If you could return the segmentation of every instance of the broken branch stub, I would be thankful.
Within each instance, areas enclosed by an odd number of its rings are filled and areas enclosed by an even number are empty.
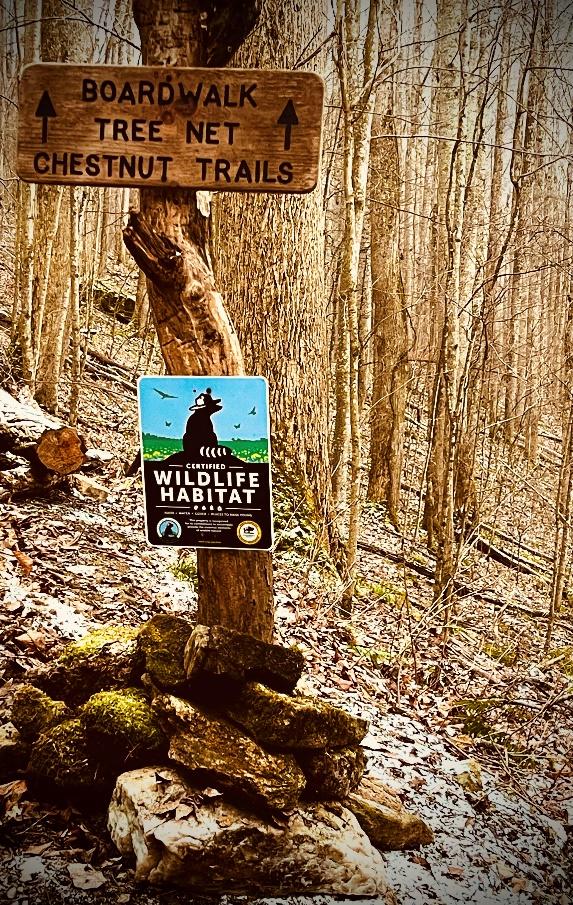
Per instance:
[[[164,199],[156,208],[142,197],[142,213],[132,212],[128,223],[124,230],[124,240],[128,249],[147,277],[150,302],[161,347],[169,372],[173,374],[189,374],[240,375],[244,373],[243,357],[235,330],[223,304],[220,293],[216,291],[214,280],[205,252],[195,241],[196,230],[191,227],[193,213],[190,203],[187,211],[180,210],[176,200]],[[155,190],[155,194],[166,195],[168,190]]]
[[[181,268],[182,260],[181,254],[177,247],[167,236],[156,234],[149,226],[139,212],[130,211],[128,223],[124,229],[123,233],[125,245],[144,274],[157,285],[163,288],[168,288],[177,282],[177,269]]]

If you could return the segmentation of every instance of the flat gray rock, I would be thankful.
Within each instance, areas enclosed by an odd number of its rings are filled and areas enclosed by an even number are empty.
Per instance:
[[[381,856],[372,846],[351,813],[342,807],[333,810],[320,805],[299,807],[280,825],[269,823],[230,804],[211,790],[203,793],[191,786],[174,770],[159,767],[141,769],[122,774],[118,779],[109,809],[108,825],[113,841],[122,854],[136,857],[136,881],[148,881],[153,884],[174,884],[199,893],[244,895],[281,896],[321,893],[344,896],[373,896],[380,903],[394,900],[385,878]]]

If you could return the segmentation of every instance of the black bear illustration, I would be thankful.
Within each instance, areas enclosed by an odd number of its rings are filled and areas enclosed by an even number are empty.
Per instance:
[[[218,440],[211,419],[211,415],[221,410],[220,399],[213,399],[211,388],[207,388],[205,392],[199,394],[190,409],[192,413],[188,419],[183,439],[183,450],[186,456],[196,458],[201,455],[201,449],[205,447],[218,447]]]

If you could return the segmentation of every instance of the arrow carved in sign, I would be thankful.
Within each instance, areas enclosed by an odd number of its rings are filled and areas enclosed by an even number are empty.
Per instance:
[[[277,122],[280,125],[284,125],[285,129],[284,150],[289,150],[291,145],[291,137],[292,127],[298,125],[299,121],[292,99],[287,102]]]
[[[47,89],[42,95],[35,113],[36,117],[42,118],[42,131],[41,142],[46,144],[48,136],[48,118],[56,117],[57,115]]]

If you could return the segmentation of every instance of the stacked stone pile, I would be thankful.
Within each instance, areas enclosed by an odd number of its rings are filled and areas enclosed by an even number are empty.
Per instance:
[[[105,629],[69,646],[56,663],[30,673],[16,692],[6,748],[13,765],[16,745],[32,787],[40,794],[71,794],[87,802],[111,792],[108,822],[113,840],[123,854],[136,856],[136,879],[181,884],[202,892],[268,895],[311,893],[384,896],[388,893],[379,849],[415,847],[432,840],[431,831],[376,780],[363,778],[367,757],[361,745],[368,723],[338,708],[295,692],[304,664],[301,651],[264,643],[222,627],[193,626],[178,617],[160,615],[137,629]]]

